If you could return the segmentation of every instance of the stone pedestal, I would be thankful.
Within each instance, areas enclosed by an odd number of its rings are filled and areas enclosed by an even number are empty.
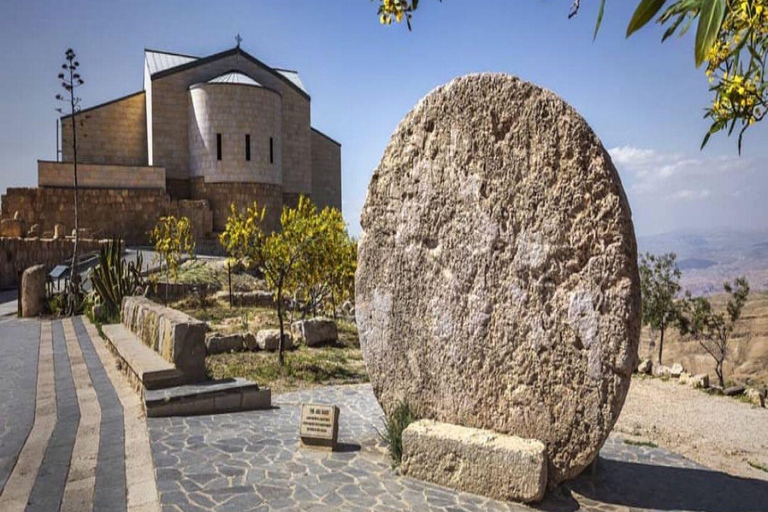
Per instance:
[[[489,431],[436,422],[431,420],[422,420],[408,426],[403,433],[403,456],[401,469],[404,475],[460,490],[506,501],[535,502],[543,498],[547,483],[547,459],[545,445],[539,441],[522,439]]]
[[[22,306],[22,317],[28,318],[37,316],[43,313],[45,309],[46,289],[46,267],[43,265],[36,265],[25,270],[22,276],[21,286],[20,290]]]

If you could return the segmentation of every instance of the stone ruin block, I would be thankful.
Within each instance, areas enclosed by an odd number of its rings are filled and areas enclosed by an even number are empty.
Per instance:
[[[205,379],[206,335],[205,323],[197,320],[182,312],[155,303],[144,297],[124,297],[122,305],[122,323],[146,345],[154,350],[183,373],[188,382],[201,381]]]
[[[387,414],[407,399],[422,418],[540,441],[546,446],[549,486],[574,477],[592,463],[617,420],[637,364],[640,329],[640,294],[636,243],[629,204],[609,154],[583,118],[557,95],[506,74],[483,74],[459,78],[427,95],[401,122],[372,178],[362,213],[356,285],[356,315],[363,354],[375,394]]]

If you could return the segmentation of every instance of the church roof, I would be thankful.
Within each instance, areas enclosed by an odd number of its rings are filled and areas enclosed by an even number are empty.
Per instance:
[[[289,70],[274,68],[276,72],[283,76],[293,83],[296,86],[303,91],[307,92],[305,87],[299,76],[298,72],[293,70]]]
[[[207,82],[210,83],[246,85],[262,87],[260,83],[248,76],[238,71],[232,71],[214,78]]]
[[[198,58],[184,55],[145,49],[145,58],[147,66],[151,75],[189,63],[199,59]]]
[[[265,68],[273,74],[294,88],[304,96],[309,98],[309,94],[299,76],[298,72],[292,70],[273,68],[260,61],[238,47],[217,54],[202,58],[193,56],[155,50],[145,49],[145,60],[151,78],[158,78],[202,64],[232,55],[237,54]]]

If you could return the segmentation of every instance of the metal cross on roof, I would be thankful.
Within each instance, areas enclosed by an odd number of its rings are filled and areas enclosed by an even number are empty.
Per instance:
[[[242,41],[242,38],[239,33],[238,33],[235,38],[237,44],[237,48],[241,48],[240,47]]]

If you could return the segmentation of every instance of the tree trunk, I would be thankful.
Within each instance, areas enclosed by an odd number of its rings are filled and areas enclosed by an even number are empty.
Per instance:
[[[277,311],[279,323],[280,335],[278,349],[278,362],[281,367],[284,365],[284,322],[283,318],[282,295],[282,279],[280,279],[278,283],[276,302],[277,300]]]
[[[229,261],[229,259],[227,263],[228,281],[229,303],[230,310],[233,306],[232,288],[231,273],[231,265]]]
[[[78,193],[78,169],[77,146],[77,136],[75,114],[74,85],[70,90],[71,104],[71,119],[73,138],[73,159],[74,181],[74,225],[75,233],[73,253],[70,275],[70,302],[69,307],[71,316],[76,315],[77,305],[77,298],[79,294],[80,284],[80,277],[77,269],[79,261],[79,216]],[[73,73],[70,69],[70,79],[73,84]]]
[[[717,361],[716,368],[715,370],[717,375],[720,387],[724,390],[725,389],[725,385],[723,371],[723,361]]]
[[[660,328],[660,333],[659,352],[658,361],[660,366],[662,364],[662,360],[663,348],[665,330],[665,326],[663,323]]]

